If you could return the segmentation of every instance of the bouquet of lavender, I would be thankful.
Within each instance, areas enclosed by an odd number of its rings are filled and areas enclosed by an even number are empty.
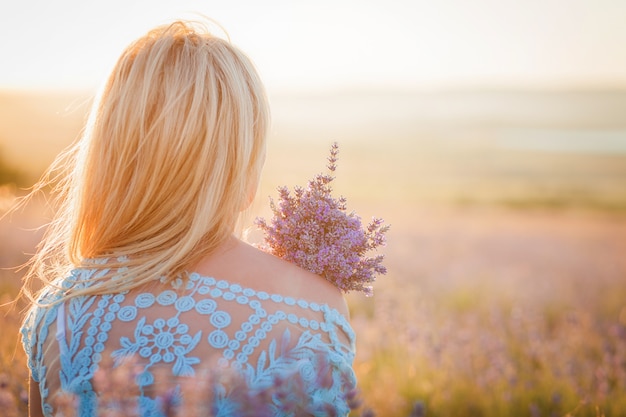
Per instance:
[[[374,294],[370,283],[374,282],[376,274],[386,274],[386,269],[382,264],[385,255],[370,257],[366,256],[367,252],[385,244],[385,234],[389,228],[381,219],[375,218],[364,230],[360,217],[353,212],[347,212],[345,198],[333,199],[331,184],[337,161],[338,146],[335,142],[331,148],[328,167],[329,173],[316,175],[306,188],[295,187],[293,195],[287,187],[279,187],[279,200],[278,205],[270,198],[270,206],[274,215],[269,224],[262,217],[256,220],[257,226],[265,232],[263,249],[281,258],[294,263],[307,270],[322,276],[343,291],[362,291],[368,296]]]

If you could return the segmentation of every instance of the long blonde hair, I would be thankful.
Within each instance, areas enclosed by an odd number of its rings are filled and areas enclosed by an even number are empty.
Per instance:
[[[267,99],[257,72],[248,58],[230,43],[189,22],[178,21],[152,30],[129,46],[120,57],[93,108],[83,135],[74,147],[58,158],[40,184],[56,182],[59,208],[32,260],[24,288],[34,279],[50,285],[75,267],[107,259],[106,268],[124,268],[113,280],[110,273],[99,277],[86,289],[72,288],[65,296],[123,291],[161,278],[172,279],[182,274],[186,267],[210,253],[233,234],[241,210],[245,208],[256,188],[265,156],[265,141],[269,118]]]

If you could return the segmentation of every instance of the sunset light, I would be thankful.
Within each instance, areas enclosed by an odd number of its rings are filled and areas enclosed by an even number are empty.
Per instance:
[[[189,18],[208,17],[222,24],[234,42],[249,53],[267,80],[270,90],[306,90],[359,88],[432,89],[455,87],[550,87],[554,88],[626,86],[626,30],[622,22],[626,13],[626,3],[612,0],[539,1],[505,2],[490,0],[454,0],[426,1],[392,0],[291,2],[285,0],[257,1],[126,1],[118,0],[90,3],[74,0],[52,2],[31,0],[22,2],[5,2],[0,8],[0,55],[3,63],[0,67],[0,88],[37,89],[93,88],[102,80],[124,46],[152,26],[180,17]]]
[[[314,415],[405,417],[498,417],[515,416],[614,417],[626,415],[626,0],[2,0],[0,7],[0,328],[0,415],[26,417],[35,405],[56,415],[91,417],[96,406],[105,414],[179,416],[232,415],[238,402],[255,416]],[[47,294],[37,306],[23,295],[29,281]],[[25,327],[22,321],[29,306],[37,313]],[[329,362],[318,348],[333,343]],[[278,376],[267,371],[272,365],[287,372]],[[204,364],[215,359],[219,369]]]

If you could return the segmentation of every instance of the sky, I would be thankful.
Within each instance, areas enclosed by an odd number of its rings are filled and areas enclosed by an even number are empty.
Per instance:
[[[371,89],[443,89],[460,87],[515,88],[626,88],[626,1],[620,0],[219,0],[54,0],[3,1],[0,7],[0,89],[60,90],[95,89],[103,82],[124,47],[154,26],[179,18],[211,17],[224,27],[233,43],[245,51],[256,64],[270,92]]]

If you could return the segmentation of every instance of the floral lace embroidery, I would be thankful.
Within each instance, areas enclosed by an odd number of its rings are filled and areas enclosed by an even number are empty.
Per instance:
[[[91,381],[99,366],[113,323],[117,320],[135,325],[132,337],[120,337],[117,349],[110,354],[117,363],[129,356],[136,355],[147,360],[136,381],[140,391],[139,404],[142,415],[161,415],[157,399],[150,397],[147,388],[156,382],[152,369],[156,365],[169,364],[173,376],[194,376],[201,360],[192,353],[205,342],[221,354],[218,365],[232,367],[243,375],[249,387],[257,389],[270,387],[277,376],[297,372],[306,383],[312,409],[323,409],[324,404],[331,404],[339,415],[346,415],[349,411],[341,394],[355,385],[355,378],[351,367],[354,356],[354,333],[344,317],[326,305],[245,288],[239,285],[193,273],[189,277],[184,295],[174,290],[180,282],[157,294],[142,293],[127,301],[127,293],[72,298],[65,303],[32,309],[21,332],[33,379],[40,384],[44,414],[52,416],[53,410],[49,402],[50,391],[46,381],[47,371],[42,354],[50,325],[56,320],[59,307],[67,310],[66,319],[69,344],[64,337],[58,338],[60,354],[60,388],[79,397],[79,416],[90,416],[97,407],[97,399]],[[255,366],[247,362],[250,356],[278,323],[285,321],[303,330],[293,347],[288,348],[291,335],[286,329],[278,347],[276,339],[271,340],[267,348],[260,352]],[[101,269],[76,269],[62,284],[63,288],[87,286],[90,278],[109,271]],[[250,314],[235,330],[231,315],[218,307],[230,303],[237,303],[250,309]],[[212,329],[191,333],[188,324],[182,318],[190,311],[207,317]],[[323,365],[320,361],[327,363],[331,370],[332,383],[328,386],[316,386],[315,368]],[[173,307],[171,316],[148,320],[142,311],[156,305]],[[226,392],[215,404],[216,416],[235,409]],[[324,319],[314,320],[292,313],[298,309],[316,311]],[[50,290],[41,300],[43,305],[59,300],[60,294]],[[345,334],[350,342],[346,345],[340,341],[338,331]],[[277,404],[275,416],[282,415]],[[232,338],[224,329],[231,329]],[[281,308],[280,304],[296,308]]]

